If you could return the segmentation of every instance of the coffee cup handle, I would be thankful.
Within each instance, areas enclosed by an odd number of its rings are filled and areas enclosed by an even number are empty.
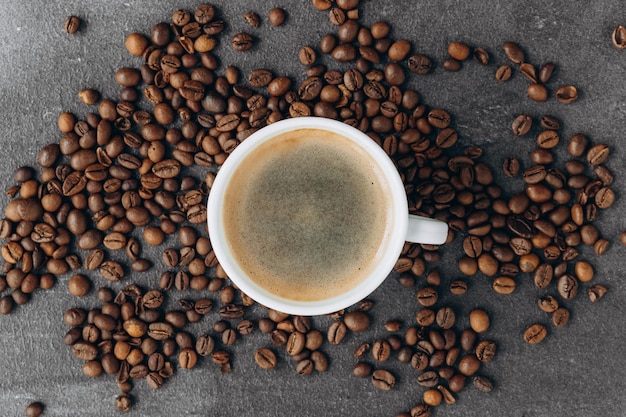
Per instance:
[[[408,224],[406,238],[405,240],[409,242],[438,245],[445,243],[448,235],[448,225],[442,221],[420,216],[408,214]]]

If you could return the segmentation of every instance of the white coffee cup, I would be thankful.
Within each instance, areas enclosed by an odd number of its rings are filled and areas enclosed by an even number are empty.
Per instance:
[[[242,142],[228,157],[217,174],[208,199],[207,219],[210,238],[215,255],[228,276],[239,289],[256,301],[265,306],[288,314],[311,316],[331,313],[347,307],[365,298],[377,288],[391,272],[402,250],[405,241],[437,245],[445,243],[448,233],[447,224],[437,220],[408,214],[408,204],[405,189],[396,167],[379,145],[362,132],[342,122],[318,117],[303,117],[280,121],[267,126],[254,133]],[[236,254],[232,253],[226,237],[223,219],[224,212],[223,207],[224,196],[233,175],[240,166],[241,162],[261,144],[271,140],[278,135],[294,130],[307,128],[331,131],[350,140],[369,155],[376,161],[384,178],[384,183],[391,193],[393,226],[391,230],[391,237],[387,239],[380,262],[374,267],[370,274],[345,293],[326,299],[314,301],[300,301],[278,296],[264,288],[247,275],[238,263]]]

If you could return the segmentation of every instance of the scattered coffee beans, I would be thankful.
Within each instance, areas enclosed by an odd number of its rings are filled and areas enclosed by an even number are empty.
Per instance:
[[[609,243],[592,224],[599,210],[613,206],[612,175],[604,165],[611,152],[607,145],[595,143],[580,133],[567,140],[568,161],[562,169],[554,164],[562,127],[560,121],[549,115],[518,115],[510,125],[514,136],[536,135],[537,149],[531,153],[529,165],[518,155],[506,159],[502,168],[507,177],[522,176],[524,190],[508,198],[497,183],[490,167],[481,160],[483,149],[472,145],[456,150],[462,139],[446,109],[427,107],[416,92],[405,86],[406,76],[429,74],[434,64],[429,56],[413,52],[410,40],[394,39],[391,24],[379,20],[368,27],[358,20],[359,0],[313,0],[313,7],[326,13],[337,31],[321,37],[317,51],[351,65],[344,72],[319,65],[316,49],[305,45],[297,56],[306,69],[307,78],[300,82],[262,67],[244,75],[232,64],[222,71],[214,49],[226,25],[213,5],[201,4],[193,11],[175,10],[170,21],[154,25],[149,35],[130,33],[124,43],[130,55],[142,58],[140,68],[124,67],[115,72],[115,80],[122,88],[119,102],[101,98],[97,90],[80,90],[79,100],[98,107],[82,121],[66,111],[57,118],[61,139],[38,152],[41,174],[25,166],[16,170],[0,232],[5,270],[0,280],[0,314],[7,314],[28,301],[38,288],[52,288],[56,277],[84,266],[87,271],[98,271],[100,279],[128,284],[116,294],[106,286],[96,291],[101,307],[87,311],[73,307],[64,314],[64,323],[71,327],[63,338],[87,376],[115,375],[121,392],[115,404],[122,413],[131,409],[131,380],[144,379],[149,387],[159,390],[177,368],[192,369],[206,356],[223,373],[231,372],[231,353],[215,345],[237,345],[257,328],[275,347],[257,349],[253,358],[261,369],[274,369],[282,356],[293,360],[295,372],[302,376],[328,370],[329,358],[322,350],[325,344],[341,344],[350,332],[365,332],[370,326],[371,300],[360,302],[357,310],[336,312],[324,334],[310,318],[267,311],[267,317],[254,318],[253,300],[233,287],[219,264],[209,242],[196,227],[206,221],[205,201],[215,177],[213,171],[198,179],[185,169],[192,166],[218,168],[245,137],[282,118],[314,115],[339,119],[369,134],[396,163],[408,193],[410,212],[447,220],[451,230],[449,241],[463,233],[463,255],[457,264],[462,275],[486,274],[498,294],[513,294],[519,273],[529,273],[538,289],[555,289],[555,296],[546,295],[537,302],[541,310],[551,314],[552,326],[565,327],[571,314],[557,299],[568,300],[585,289],[591,302],[599,301],[608,291],[601,283],[582,288],[596,278],[590,262],[578,259],[579,244],[593,245],[598,256],[606,251]],[[479,391],[491,392],[494,383],[476,373],[496,354],[496,343],[478,338],[490,327],[489,313],[479,308],[469,314],[470,329],[460,331],[455,309],[440,304],[446,288],[459,297],[469,289],[464,278],[447,282],[432,265],[442,260],[437,246],[406,244],[395,267],[403,287],[418,286],[416,326],[397,319],[384,321],[385,337],[357,345],[353,375],[370,378],[375,388],[391,391],[396,381],[394,374],[363,361],[370,353],[375,364],[397,359],[418,371],[417,382],[428,389],[407,416],[428,416],[440,403],[454,404],[468,377]],[[506,82],[516,67],[531,82],[526,93],[535,102],[549,99],[545,85],[553,76],[555,65],[549,62],[539,66],[528,63],[519,44],[506,41],[502,49],[513,65],[499,65],[495,79]],[[129,278],[151,269],[153,262],[140,252],[144,244],[163,247],[159,290],[139,288]],[[485,66],[490,54],[483,48],[452,41],[442,68],[456,72],[470,56]],[[67,288],[74,296],[89,296],[91,277],[73,272]],[[210,313],[219,316],[208,333],[195,338],[186,327]],[[548,327],[535,323],[524,332],[523,338],[531,345],[543,341]],[[242,31],[231,38],[231,46],[242,53],[251,49],[256,39]],[[554,91],[557,101],[570,104],[578,99],[578,88],[568,84]],[[286,11],[276,8],[268,12],[270,25],[279,26],[285,22]],[[625,37],[621,26],[613,33],[613,45],[622,49]],[[260,24],[258,15],[251,11],[243,16],[252,28]],[[206,290],[205,298],[195,300],[179,297]],[[143,110],[136,103],[142,93],[151,109]],[[73,253],[76,247],[87,252],[82,261]],[[67,33],[74,33],[81,23],[66,25]],[[626,231],[619,238],[626,245]]]

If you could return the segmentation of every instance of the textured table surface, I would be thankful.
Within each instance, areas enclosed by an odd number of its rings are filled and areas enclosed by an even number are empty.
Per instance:
[[[414,51],[429,55],[439,64],[431,75],[407,80],[428,105],[450,110],[462,144],[484,146],[484,158],[499,174],[503,160],[512,154],[526,160],[534,140],[515,138],[510,132],[510,121],[518,114],[551,114],[563,121],[563,138],[579,131],[611,147],[612,155],[607,165],[615,175],[616,205],[600,215],[596,225],[614,244],[601,259],[585,248],[582,255],[597,267],[594,281],[610,288],[606,298],[593,305],[583,292],[567,305],[572,312],[571,322],[562,330],[549,325],[549,337],[540,345],[530,346],[522,341],[523,328],[537,321],[548,323],[549,317],[536,308],[537,291],[528,277],[521,277],[519,288],[510,296],[499,296],[489,289],[488,279],[480,275],[470,278],[470,291],[463,297],[448,296],[440,303],[454,306],[466,327],[468,311],[478,306],[490,312],[493,326],[484,337],[497,341],[498,355],[480,371],[496,382],[495,390],[486,395],[469,386],[457,396],[457,404],[439,407],[436,416],[595,416],[616,417],[626,413],[624,347],[626,324],[624,317],[626,248],[618,243],[618,233],[626,228],[623,197],[626,190],[623,135],[626,122],[626,52],[612,48],[610,36],[615,25],[626,24],[626,13],[620,0],[596,2],[555,0],[462,2],[451,0],[414,2],[366,0],[359,9],[366,25],[381,19],[393,23],[393,37],[410,39]],[[61,137],[55,124],[59,113],[66,110],[83,117],[92,109],[77,101],[77,91],[87,87],[98,89],[104,97],[116,99],[118,88],[112,76],[120,66],[140,66],[140,59],[129,56],[124,47],[125,36],[132,31],[148,33],[153,24],[168,19],[176,8],[195,9],[196,1],[160,2],[136,0],[40,1],[2,1],[0,14],[0,189],[13,185],[12,170],[22,165],[34,166],[39,148]],[[137,402],[129,415],[144,416],[200,415],[287,416],[394,416],[419,402],[423,391],[415,382],[415,370],[392,359],[383,366],[396,374],[399,382],[392,392],[382,392],[351,374],[353,349],[359,342],[385,336],[382,324],[393,317],[411,325],[417,308],[413,289],[402,288],[393,276],[371,296],[376,302],[371,329],[366,334],[350,335],[341,346],[323,345],[331,360],[329,372],[304,378],[294,373],[294,364],[284,357],[274,371],[263,371],[255,365],[251,354],[257,347],[269,345],[267,337],[257,332],[234,345],[233,373],[222,376],[208,360],[190,371],[180,371],[157,392],[138,382],[133,392]],[[0,416],[19,416],[30,401],[41,400],[50,416],[117,416],[114,401],[119,392],[113,377],[87,378],[61,339],[67,330],[61,319],[64,311],[72,306],[96,307],[95,292],[80,300],[67,293],[67,277],[62,277],[53,290],[36,292],[31,302],[0,319]],[[301,45],[317,45],[322,35],[334,30],[325,13],[314,10],[309,1],[284,0],[255,2],[214,0],[229,26],[217,51],[224,65],[235,64],[245,73],[257,67],[266,67],[300,80],[304,73],[296,55]],[[580,100],[569,105],[530,102],[525,95],[526,81],[518,72],[506,85],[493,80],[496,66],[507,62],[500,46],[506,40],[519,41],[532,63],[556,62],[558,68],[549,88],[572,83],[580,88]],[[456,39],[488,49],[493,57],[487,68],[468,61],[459,73],[445,73],[441,67],[448,43]],[[259,37],[254,50],[244,54],[233,52],[226,39],[244,29]],[[458,243],[445,249],[439,268],[446,281],[459,276],[454,261],[461,255]],[[284,26],[275,28],[268,24],[267,13],[273,6],[285,7],[289,16]],[[84,19],[80,32],[72,37],[63,32],[63,21],[72,13]],[[249,28],[241,16],[250,9],[263,17],[259,29]],[[156,287],[157,273],[130,277],[146,287]],[[212,326],[215,314],[190,327],[197,335]],[[505,188],[519,192],[519,182],[498,179]],[[322,329],[326,318],[314,318]],[[96,287],[104,284],[98,276],[93,279]]]

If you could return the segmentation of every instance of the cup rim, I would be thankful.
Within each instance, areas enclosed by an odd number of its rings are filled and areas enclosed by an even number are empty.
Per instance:
[[[233,283],[243,292],[257,302],[265,306],[287,314],[310,316],[328,314],[349,307],[371,294],[390,274],[404,245],[408,220],[408,205],[405,190],[396,167],[390,158],[377,143],[358,129],[339,121],[317,117],[302,117],[282,120],[271,124],[255,132],[243,141],[238,146],[228,157],[217,173],[215,180],[209,194],[207,205],[207,219],[208,231],[213,250],[220,264]],[[370,154],[383,173],[393,201],[391,220],[393,224],[386,248],[379,263],[369,275],[349,290],[332,298],[315,301],[298,301],[276,296],[257,284],[245,274],[231,255],[225,236],[222,218],[222,204],[224,195],[231,177],[238,167],[240,162],[259,145],[282,133],[293,130],[306,128],[328,130],[342,135]]]

